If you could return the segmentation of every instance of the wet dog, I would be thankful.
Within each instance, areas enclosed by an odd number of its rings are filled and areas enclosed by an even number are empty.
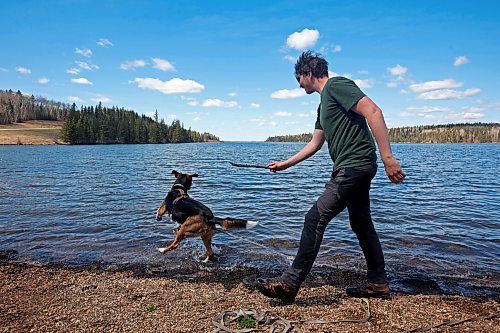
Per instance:
[[[162,253],[176,249],[179,245],[181,240],[187,237],[193,237],[200,236],[206,248],[207,257],[204,261],[214,261],[214,255],[211,245],[212,238],[216,231],[216,225],[220,225],[225,230],[251,228],[258,223],[241,219],[227,218],[223,219],[215,217],[210,209],[200,202],[189,197],[188,192],[192,185],[192,181],[193,177],[198,177],[198,174],[185,174],[173,170],[172,173],[176,179],[171,189],[167,194],[156,214],[157,221],[162,220],[163,214],[169,213],[170,219],[180,224],[178,231],[174,240],[171,244],[164,248],[157,248]]]

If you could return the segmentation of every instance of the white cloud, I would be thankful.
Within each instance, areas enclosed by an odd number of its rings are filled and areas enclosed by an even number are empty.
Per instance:
[[[120,68],[124,70],[128,70],[146,66],[146,62],[143,60],[137,59],[139,60],[126,61],[126,62],[121,64],[120,67]]]
[[[341,52],[342,48],[342,46],[340,45],[335,45],[333,51],[334,53]]]
[[[280,117],[288,117],[292,116],[292,113],[291,112],[279,111],[280,112],[275,112],[274,115]]]
[[[484,117],[484,114],[480,113],[463,113],[462,116],[463,119],[478,119]]]
[[[303,29],[302,32],[295,32],[288,36],[287,41],[287,46],[294,49],[301,50],[314,47],[320,35],[318,30]]]
[[[251,103],[250,106],[252,108],[256,108],[256,109],[260,108],[260,104],[256,103]]]
[[[75,51],[75,53],[83,56],[88,58],[92,56],[92,52],[91,50],[87,48],[81,49],[80,48],[76,48]]]
[[[161,92],[165,94],[184,93],[196,93],[200,92],[206,88],[203,85],[195,81],[191,80],[185,80],[178,78],[174,78],[168,81],[162,81],[158,79],[154,78],[135,78],[132,82],[137,83],[138,87],[144,89],[156,90]]]
[[[72,74],[77,74],[81,72],[82,71],[78,68],[73,68],[66,70],[67,73]]]
[[[188,100],[187,105],[192,106],[197,106],[199,103],[195,100],[191,100],[193,101],[189,101]]]
[[[1,68],[0,66],[0,72],[9,72],[9,70],[4,68]]]
[[[450,108],[446,107],[428,106],[424,106],[420,107],[408,107],[408,111],[413,112],[422,113],[441,112],[450,111]]]
[[[95,69],[99,69],[100,68],[96,65],[90,63],[79,61],[75,61],[76,64],[81,68],[86,70],[90,70],[91,71]]]
[[[374,86],[374,80],[370,79],[364,79],[366,80],[360,79],[356,79],[358,80],[354,80],[354,81],[358,87],[362,89],[371,88]]]
[[[74,96],[68,96],[67,99],[70,102],[76,103],[77,102],[83,102],[83,100],[78,97]]]
[[[285,99],[298,98],[306,95],[306,93],[303,89],[299,88],[296,88],[291,90],[285,89],[279,90],[271,94],[271,98],[280,99]]]
[[[234,97],[237,96],[237,92],[232,92],[228,93],[228,96]]]
[[[114,46],[114,44],[112,42],[105,38],[100,38],[98,42],[96,43],[99,45],[105,47]]]
[[[387,87],[391,88],[395,88],[398,87],[398,83],[395,81],[391,81],[386,84],[387,86]]]
[[[204,107],[216,107],[233,108],[238,106],[238,103],[234,101],[225,101],[218,99],[206,99],[206,100],[202,102],[201,106]]]
[[[28,75],[26,74],[31,74],[31,70],[23,67],[16,67],[15,70],[20,73],[23,74]]]
[[[285,54],[284,59],[287,61],[291,63],[295,63],[297,59],[294,57],[290,55],[286,55]]]
[[[175,71],[175,69],[173,65],[168,61],[160,58],[152,58],[153,63],[154,63],[153,67],[162,71]]]
[[[44,77],[41,78],[37,81],[41,84],[47,84],[50,80],[48,78]]]
[[[404,80],[405,75],[407,74],[408,68],[405,67],[398,64],[394,67],[391,67],[387,68],[388,71],[395,79],[400,80]]]
[[[410,85],[409,88],[413,91],[418,93],[432,90],[441,89],[445,89],[462,87],[464,83],[460,82],[457,82],[452,79],[444,79],[446,80],[434,81],[428,81],[423,83],[415,84]]]
[[[336,77],[340,76],[348,78],[351,78],[352,76],[352,74],[350,73],[346,73],[340,74],[329,70],[328,73],[329,77]]]
[[[200,117],[196,117],[192,119],[195,121],[199,121],[202,119]]]
[[[312,116],[311,115],[311,113],[300,113],[299,112],[298,117],[304,118]],[[316,113],[316,112],[317,111],[313,112]]]
[[[175,120],[179,117],[177,115],[173,114],[169,114],[168,116],[167,114],[167,119],[174,120]]]
[[[101,102],[102,103],[108,103],[112,101],[111,99],[102,95],[96,95],[96,97],[90,99],[93,101],[97,103]]]
[[[469,61],[469,59],[465,56],[459,56],[457,57],[456,57],[454,62],[454,66],[462,66],[468,63]]]
[[[418,96],[419,99],[439,100],[461,99],[476,95],[480,93],[480,89],[476,88],[474,89],[468,89],[464,91],[459,91],[448,89],[444,89],[431,91],[423,93]]]
[[[71,82],[79,84],[87,84],[91,85],[94,84],[87,79],[85,78],[78,78],[76,79],[71,79]]]

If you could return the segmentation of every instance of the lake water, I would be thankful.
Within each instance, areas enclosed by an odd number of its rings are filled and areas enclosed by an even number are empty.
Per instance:
[[[226,143],[159,145],[32,146],[0,146],[0,251],[16,250],[15,261],[33,263],[58,263],[73,265],[92,263],[158,265],[168,268],[179,267],[190,261],[204,267],[200,260],[205,251],[200,238],[186,239],[176,251],[161,255],[155,248],[164,246],[174,238],[176,225],[166,218],[161,222],[155,221],[155,212],[173,182],[172,169],[201,175],[194,182],[190,195],[210,207],[216,216],[241,218],[259,221],[257,228],[231,232],[244,240],[219,232],[213,239],[219,260],[211,269],[230,269],[236,266],[279,271],[288,266],[296,252],[305,214],[321,192],[331,173],[332,162],[325,147],[313,157],[286,171],[274,174],[264,169],[234,168],[229,162],[264,164],[289,157],[302,147],[304,143]],[[372,184],[372,213],[385,253],[388,273],[392,281],[429,281],[445,292],[476,294],[480,291],[498,295],[500,246],[500,145],[450,144],[393,144],[393,150],[407,174],[406,182],[398,185],[390,184],[379,161],[379,172]],[[332,221],[328,228],[314,269],[345,269],[363,273],[364,261],[356,239],[349,227],[348,216],[346,211]]]

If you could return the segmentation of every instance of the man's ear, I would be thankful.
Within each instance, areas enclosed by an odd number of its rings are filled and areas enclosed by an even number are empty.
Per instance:
[[[178,176],[180,173],[175,170],[171,170],[173,171],[171,173],[175,175],[176,178],[178,178]]]

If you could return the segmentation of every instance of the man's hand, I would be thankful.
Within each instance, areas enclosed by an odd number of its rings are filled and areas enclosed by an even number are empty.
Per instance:
[[[383,161],[385,168],[386,173],[391,182],[397,184],[402,182],[406,176],[397,160],[393,157],[388,157],[390,158],[383,159]]]
[[[289,166],[287,162],[288,161],[283,161],[279,162],[272,162],[266,166],[266,167],[270,169],[271,172],[275,172],[284,170],[288,168]]]

